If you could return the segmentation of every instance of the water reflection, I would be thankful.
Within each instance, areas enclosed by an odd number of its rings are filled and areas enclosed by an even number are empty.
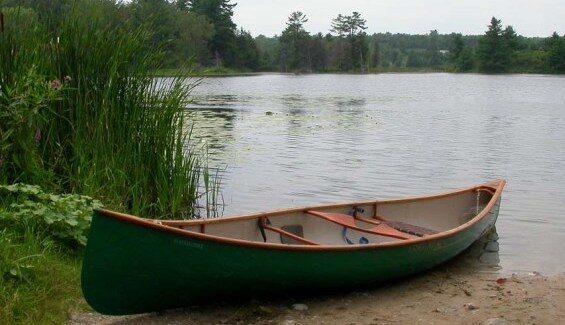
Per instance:
[[[282,105],[291,109],[296,109],[300,110],[300,108],[302,108],[307,104],[306,99],[301,95],[294,94],[290,95],[280,96],[280,101]]]
[[[233,132],[237,115],[234,110],[224,108],[220,109],[204,108],[192,109],[189,122],[192,129],[191,139],[195,140],[199,140],[205,143],[209,159],[214,162],[221,162],[222,158],[219,153],[221,153],[234,141]]]
[[[467,264],[478,265],[480,269],[487,271],[495,271],[500,269],[499,243],[498,242],[499,236],[495,229],[494,229],[471,246],[463,257]]]
[[[197,107],[226,107],[233,106],[233,103],[240,101],[236,95],[215,94],[213,95],[208,95],[195,97],[190,105]]]

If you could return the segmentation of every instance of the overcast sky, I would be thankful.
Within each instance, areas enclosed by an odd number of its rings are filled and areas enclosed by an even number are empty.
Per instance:
[[[321,32],[325,34],[329,31],[331,20],[340,13],[349,14],[353,11],[359,11],[367,21],[368,33],[381,32],[424,34],[435,28],[440,33],[459,32],[465,34],[483,34],[492,16],[502,19],[503,25],[512,25],[519,35],[548,37],[555,30],[562,36],[565,32],[565,0],[405,0],[240,0],[231,0],[237,4],[234,11],[234,20],[238,26],[250,31],[255,36],[262,34],[269,36],[280,34],[285,27],[285,23],[289,14],[294,11],[303,11],[309,20],[304,27],[311,33]]]

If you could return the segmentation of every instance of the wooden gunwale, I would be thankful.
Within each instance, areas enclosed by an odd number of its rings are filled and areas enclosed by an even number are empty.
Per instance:
[[[454,236],[469,228],[483,219],[494,207],[500,197],[506,181],[501,179],[487,183],[454,191],[431,195],[415,196],[407,198],[393,199],[382,201],[375,200],[358,202],[341,203],[308,207],[295,208],[263,212],[240,216],[235,216],[215,219],[182,221],[166,220],[150,220],[123,213],[102,209],[95,209],[102,216],[160,231],[200,240],[223,244],[234,245],[263,249],[269,249],[299,251],[347,251],[394,248],[409,245],[414,245],[446,238]],[[455,228],[424,237],[392,242],[358,245],[289,245],[285,244],[257,242],[218,236],[186,230],[176,227],[195,225],[220,223],[241,220],[255,219],[267,216],[271,217],[289,213],[304,212],[313,208],[334,208],[363,205],[402,203],[424,200],[429,200],[451,196],[467,192],[473,192],[485,188],[493,189],[494,193],[489,202],[480,213],[467,222]]]

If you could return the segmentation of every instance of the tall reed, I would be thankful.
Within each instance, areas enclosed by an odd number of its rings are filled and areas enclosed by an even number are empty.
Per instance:
[[[31,175],[24,180],[45,186],[46,181],[63,191],[80,193],[100,199],[108,206],[144,216],[176,218],[194,217],[199,199],[216,198],[215,181],[210,179],[204,159],[189,145],[190,130],[186,107],[190,92],[196,83],[185,76],[164,80],[153,79],[149,73],[161,67],[163,53],[158,49],[147,50],[149,32],[112,18],[120,14],[120,7],[105,5],[104,1],[82,0],[53,33],[42,36],[38,28],[23,39],[16,39],[7,28],[2,38],[15,38],[13,42],[0,42],[0,58],[2,62],[14,55],[14,48],[18,48],[18,57],[30,54],[29,59],[14,63],[9,71],[14,71],[11,78],[2,77],[1,90],[11,89],[21,78],[21,70],[31,67],[43,78],[41,83],[54,93],[45,106],[38,110],[38,119],[26,126],[27,136],[36,143],[24,151],[24,159],[36,155],[40,160],[39,167],[52,177],[30,173],[24,165],[11,172],[13,178],[5,181],[21,180],[22,175]],[[0,172],[10,166],[15,156],[6,150]],[[3,94],[1,105],[10,105],[15,96]],[[12,24],[8,16],[4,24]]]

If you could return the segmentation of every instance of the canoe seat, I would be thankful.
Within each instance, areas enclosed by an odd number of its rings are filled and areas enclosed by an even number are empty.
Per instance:
[[[410,237],[405,233],[393,228],[387,224],[387,222],[374,220],[376,221],[370,223],[374,226],[370,228],[362,228],[358,226],[355,221],[357,218],[350,215],[336,213],[332,213],[308,210],[304,213],[314,216],[327,220],[340,225],[347,228],[353,229],[358,231],[382,236],[391,237],[399,239],[409,239]]]
[[[438,233],[437,231],[422,227],[398,221],[384,221],[388,225],[395,229],[400,231],[406,233],[420,237],[423,237],[428,235],[432,235]]]

